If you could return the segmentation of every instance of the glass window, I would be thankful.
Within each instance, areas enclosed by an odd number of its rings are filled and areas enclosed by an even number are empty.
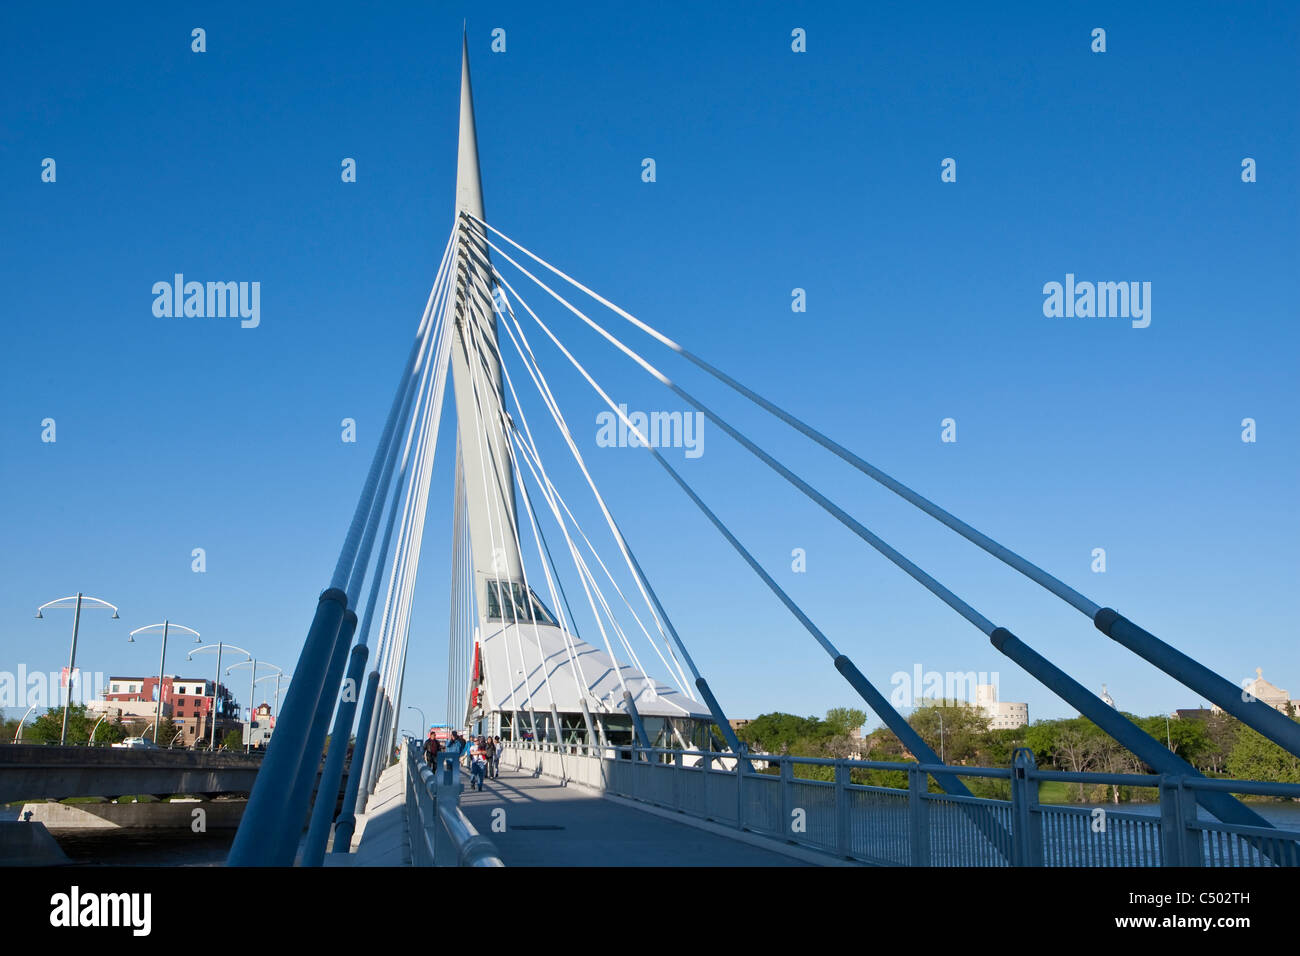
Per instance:
[[[521,582],[498,581],[488,581],[488,619],[544,624],[558,626],[556,619],[531,588],[527,589],[527,599],[524,586]]]

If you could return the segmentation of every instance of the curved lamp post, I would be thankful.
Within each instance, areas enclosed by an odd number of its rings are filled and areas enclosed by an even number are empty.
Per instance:
[[[415,710],[419,713],[421,720],[422,734],[427,736],[428,732],[428,722],[422,709],[412,705],[408,705],[407,709]],[[422,742],[423,737],[420,738]]]
[[[291,680],[292,675],[285,675],[282,671],[274,674],[269,674],[256,679],[254,684],[269,680],[275,680],[276,684],[275,697],[275,701],[272,712],[272,720],[274,721],[278,714],[278,703],[280,694],[281,682]]]
[[[38,704],[33,704],[22,717],[18,723],[13,743],[20,742],[23,727],[26,719],[35,709]]]
[[[211,719],[210,749],[215,750],[215,736],[217,720],[217,706],[221,683],[221,661],[223,649],[227,647],[246,655],[247,661],[252,661],[252,653],[236,645],[219,642],[215,644],[206,645],[192,649],[187,656],[187,660],[191,660],[194,654],[204,652],[216,647],[217,658],[216,675],[214,682],[214,689]]]
[[[101,716],[92,729],[87,745],[88,747],[93,746],[95,734],[100,724],[109,716],[106,710],[105,713]]]
[[[171,624],[169,620],[165,620],[160,624],[148,625],[131,631],[128,637],[128,642],[135,643],[135,635],[156,629],[161,629],[162,634],[158,688],[158,700],[154,728],[154,743],[157,744],[158,728],[161,721],[161,710],[163,699],[163,675],[164,671],[167,639],[171,629],[184,631],[194,635],[194,643],[200,643],[199,631],[180,625]]]
[[[60,745],[65,744],[69,704],[71,696],[71,685],[75,668],[75,658],[77,646],[80,614],[83,605],[98,608],[112,608],[112,619],[119,619],[118,608],[114,605],[96,598],[86,596],[80,591],[73,596],[62,598],[43,604],[37,609],[36,618],[43,619],[43,609],[74,608],[74,619],[63,717],[60,741]]]
[[[227,675],[236,668],[247,665],[251,667],[250,682],[249,711],[247,731],[245,737],[246,753],[251,751],[251,728],[254,706],[255,683],[257,683],[256,672],[259,663],[266,667],[271,668],[279,673],[283,673],[283,669],[277,666],[264,661],[259,661],[251,657],[245,661],[238,662],[227,669]]]

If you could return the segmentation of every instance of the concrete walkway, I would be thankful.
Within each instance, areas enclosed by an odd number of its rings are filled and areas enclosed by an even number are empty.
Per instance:
[[[352,852],[346,855],[327,852],[324,859],[326,866],[411,866],[411,856],[406,818],[404,765],[400,761],[382,772],[374,794],[370,795],[366,802],[364,812],[358,814],[352,842]],[[327,849],[333,850],[332,836]]]
[[[612,800],[574,783],[566,787],[556,779],[503,769],[499,778],[486,780],[483,792],[465,790],[461,799],[462,810],[479,832],[494,842],[506,866],[806,866],[798,859]],[[505,809],[505,833],[494,830],[493,810]]]

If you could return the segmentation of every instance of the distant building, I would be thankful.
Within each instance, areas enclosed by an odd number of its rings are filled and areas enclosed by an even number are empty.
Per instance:
[[[158,710],[158,698],[161,693],[162,716],[173,720],[181,736],[176,743],[189,746],[210,736],[212,719],[217,721],[217,737],[240,726],[235,701],[227,688],[208,679],[165,675],[160,683],[158,677],[110,677],[102,700],[90,702],[88,709],[107,713],[112,717],[123,720],[154,719]]]
[[[1194,720],[1206,720],[1215,710],[1204,708],[1196,708],[1192,709],[1176,709],[1170,716],[1175,719]]]
[[[244,734],[244,740],[246,745],[253,749],[264,748],[269,742],[273,734],[276,720],[269,703],[264,702],[255,708]]]
[[[1012,729],[1027,725],[1029,721],[1028,712],[1028,704],[1023,702],[998,702],[996,684],[981,684],[976,686],[976,697],[975,706],[989,719],[990,729]]]
[[[1102,687],[1102,692],[1100,696],[1101,701],[1113,709],[1117,709],[1114,700],[1109,694],[1107,689],[1107,685],[1103,684]]]
[[[1289,713],[1293,710],[1300,711],[1300,700],[1291,699],[1288,692],[1265,680],[1262,675],[1262,668],[1256,668],[1256,678],[1242,685],[1243,694],[1247,694],[1283,713]],[[1223,710],[1215,704],[1213,710],[1217,713]]]

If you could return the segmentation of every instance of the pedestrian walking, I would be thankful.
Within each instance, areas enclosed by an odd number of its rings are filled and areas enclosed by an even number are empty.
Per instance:
[[[482,736],[475,739],[469,751],[471,789],[476,789],[482,792],[484,779],[487,769],[487,756]]]

